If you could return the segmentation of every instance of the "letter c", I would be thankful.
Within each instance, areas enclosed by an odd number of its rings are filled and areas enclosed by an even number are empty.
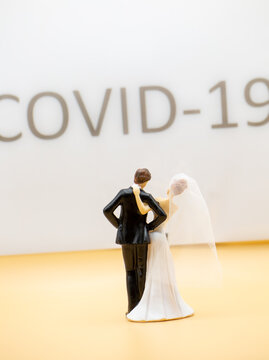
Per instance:
[[[0,136],[0,141],[6,142],[10,142],[15,141],[21,137],[22,135],[22,133],[20,133],[12,137],[5,137],[1,135]],[[9,94],[5,95],[1,95],[0,97],[0,100],[9,99],[19,102],[20,101],[19,98],[13,95],[8,95]]]

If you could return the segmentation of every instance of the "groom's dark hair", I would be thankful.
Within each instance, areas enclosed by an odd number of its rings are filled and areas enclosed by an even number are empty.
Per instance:
[[[134,176],[134,182],[137,184],[141,184],[145,182],[150,180],[151,178],[151,174],[148,169],[144,168],[140,168],[142,169],[137,169]]]

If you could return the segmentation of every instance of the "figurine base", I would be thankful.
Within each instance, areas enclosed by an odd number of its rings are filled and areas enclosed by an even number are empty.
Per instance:
[[[144,323],[146,323],[161,322],[170,321],[184,319],[194,316],[194,313],[183,317],[170,318],[168,319],[164,318],[155,320],[133,320],[128,318],[127,315],[129,314],[126,314],[126,318],[129,322]]]

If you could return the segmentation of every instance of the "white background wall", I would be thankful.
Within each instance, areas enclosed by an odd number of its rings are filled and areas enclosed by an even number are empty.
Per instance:
[[[0,142],[1,185],[0,190],[0,254],[8,254],[105,248],[114,247],[115,229],[103,218],[102,209],[121,188],[127,187],[132,183],[134,170],[139,167],[148,167],[152,173],[152,180],[147,189],[155,196],[164,195],[170,177],[178,172],[185,172],[197,180],[208,203],[217,241],[259,240],[269,238],[268,152],[269,148],[269,125],[249,126],[248,121],[258,122],[268,117],[268,106],[254,107],[247,104],[244,95],[245,85],[254,78],[269,79],[268,22],[269,3],[265,0],[253,1],[245,0],[205,1],[138,0],[134,2],[119,0],[77,1],[55,0],[38,1],[30,0],[2,0],[0,16],[0,95],[12,94],[20,98],[18,103],[12,100],[0,100],[0,135],[7,137],[22,133],[21,139],[11,142]],[[53,140],[43,140],[32,134],[27,121],[27,109],[30,101],[36,94],[47,91],[56,92],[67,102],[70,121],[63,136]],[[140,86],[165,86],[173,95],[176,102],[176,117],[174,123],[164,132],[142,133],[139,94]],[[54,134],[62,125],[62,111],[56,99],[45,97],[37,101],[34,111],[34,119],[37,129],[44,134]],[[164,94],[152,92],[147,95],[148,122],[150,127],[157,127],[166,123],[169,113],[169,104]],[[93,121],[97,123],[105,92],[108,88],[112,89],[100,135],[92,137],[73,93],[78,90]],[[214,129],[210,126],[221,122],[220,90],[208,91],[220,81],[226,81],[228,116],[229,122],[238,123],[238,127]],[[126,88],[129,124],[129,134],[123,134],[120,92],[121,87]],[[255,102],[266,102],[269,98],[267,84],[259,83],[252,87],[251,96]],[[184,115],[183,110],[200,109],[200,114]]]

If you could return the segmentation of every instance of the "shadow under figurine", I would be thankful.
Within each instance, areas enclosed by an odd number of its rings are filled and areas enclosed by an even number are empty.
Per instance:
[[[166,220],[166,214],[157,201],[148,193],[143,190],[147,183],[151,179],[151,175],[148,169],[143,168],[137,170],[134,177],[134,181],[140,188],[140,194],[141,200],[151,208],[154,212],[155,218],[149,223],[146,222],[147,214],[141,214],[137,205],[132,186],[126,189],[120,190],[116,196],[103,210],[104,214],[111,223],[118,229],[116,239],[116,243],[122,245],[122,251],[126,272],[126,279],[128,298],[128,313],[134,309],[142,297],[145,286],[148,247],[150,242],[149,231],[153,230]],[[118,206],[122,206],[119,218],[114,215],[114,212]]]

